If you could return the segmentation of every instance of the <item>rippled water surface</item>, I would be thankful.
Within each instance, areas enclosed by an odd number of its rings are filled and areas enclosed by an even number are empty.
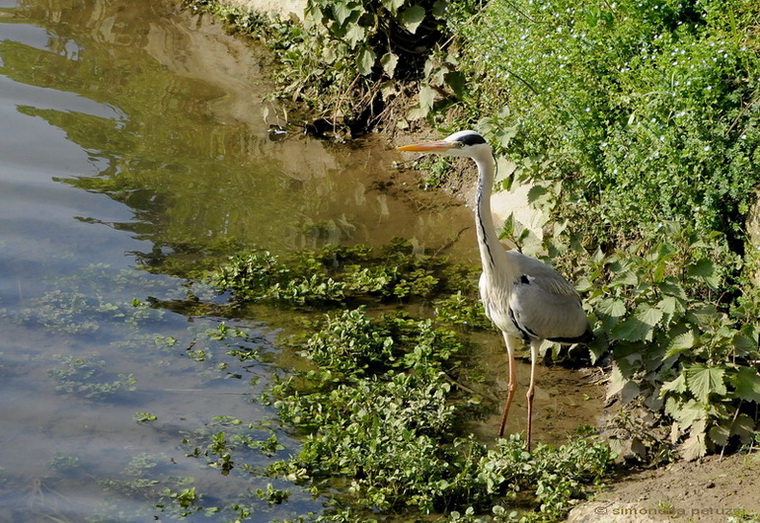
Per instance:
[[[193,317],[147,306],[154,300],[182,300],[191,292],[213,301],[208,289],[165,274],[172,261],[230,239],[280,252],[332,242],[384,243],[395,236],[410,238],[421,250],[448,244],[470,220],[466,209],[410,199],[384,190],[393,157],[379,147],[338,147],[293,133],[274,141],[267,131],[281,110],[263,101],[271,89],[262,68],[267,59],[211,24],[199,22],[169,3],[152,0],[0,0],[0,420],[0,521],[150,521],[175,515],[184,495],[213,492],[206,505],[228,506],[238,500],[256,508],[259,521],[321,511],[321,502],[290,484],[284,485],[238,466],[227,472],[211,438],[220,431],[263,440],[274,433],[285,446],[273,458],[297,451],[297,445],[275,421],[275,414],[253,400],[274,371],[277,332],[271,322],[225,322],[212,317]],[[292,492],[288,504],[272,507],[254,495],[269,484]],[[270,458],[253,448],[246,459],[251,468],[264,467]],[[250,364],[227,354],[232,350],[262,354]],[[210,519],[230,520],[232,511]]]

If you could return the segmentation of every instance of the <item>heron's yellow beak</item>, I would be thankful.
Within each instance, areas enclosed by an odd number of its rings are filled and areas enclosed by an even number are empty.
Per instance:
[[[432,152],[449,150],[455,147],[454,143],[443,140],[436,141],[426,142],[423,143],[406,145],[397,147],[396,150],[411,152]]]

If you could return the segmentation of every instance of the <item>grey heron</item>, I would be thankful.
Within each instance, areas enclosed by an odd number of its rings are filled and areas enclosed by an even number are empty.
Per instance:
[[[541,343],[545,340],[566,344],[587,342],[593,340],[593,333],[579,296],[574,287],[554,269],[545,263],[512,250],[506,250],[501,246],[493,224],[490,200],[494,178],[494,156],[491,148],[485,139],[475,131],[467,130],[454,133],[442,140],[396,147],[402,151],[413,151],[471,158],[478,167],[478,180],[475,213],[475,222],[482,268],[479,284],[480,295],[486,314],[492,323],[502,332],[508,353],[509,379],[507,395],[499,430],[499,437],[503,436],[507,419],[517,384],[514,351],[524,342],[529,343],[531,368],[529,388],[526,395],[528,403],[527,447],[530,451],[536,361]]]

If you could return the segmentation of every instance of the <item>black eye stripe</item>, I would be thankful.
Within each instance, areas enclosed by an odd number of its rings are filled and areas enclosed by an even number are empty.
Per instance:
[[[481,135],[474,133],[470,133],[472,134],[467,134],[457,139],[456,141],[461,143],[465,145],[470,145],[483,144],[487,142]]]

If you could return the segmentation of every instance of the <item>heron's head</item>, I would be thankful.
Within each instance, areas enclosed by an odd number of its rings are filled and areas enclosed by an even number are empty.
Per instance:
[[[436,153],[450,156],[465,157],[469,157],[475,159],[486,157],[491,157],[491,148],[483,137],[477,132],[470,130],[464,130],[452,134],[442,140],[420,143],[397,147],[401,151],[415,152]]]

